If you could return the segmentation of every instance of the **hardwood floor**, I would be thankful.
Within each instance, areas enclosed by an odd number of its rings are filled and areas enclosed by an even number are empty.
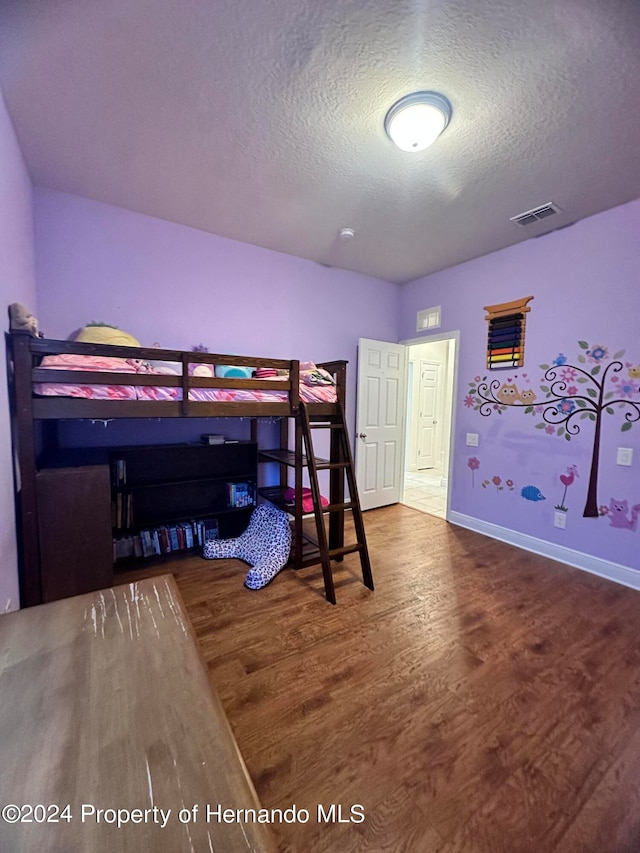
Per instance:
[[[376,591],[363,587],[356,554],[335,567],[337,607],[325,602],[320,566],[297,573],[287,568],[262,592],[243,588],[244,564],[234,561],[207,562],[193,557],[151,571],[173,570],[206,660],[261,801],[266,808],[304,807],[310,814],[309,822],[273,826],[282,852],[352,853],[356,851],[438,853],[621,853],[640,850],[640,637],[638,631],[639,593],[467,531],[401,505],[365,513]],[[318,804],[341,803],[344,819],[353,803],[365,806],[363,823],[317,823]]]

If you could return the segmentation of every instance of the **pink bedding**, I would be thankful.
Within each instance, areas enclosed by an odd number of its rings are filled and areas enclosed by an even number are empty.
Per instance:
[[[44,383],[36,383],[33,390],[37,395],[75,397],[92,399],[147,400],[177,401],[182,399],[182,388],[169,387]],[[47,369],[132,373],[142,372],[153,375],[167,375],[167,371],[150,369],[137,361],[114,358],[63,354],[44,357],[40,367]],[[233,389],[197,388],[190,390],[189,399],[195,401],[215,402],[248,401],[287,401],[287,393],[281,390],[267,391],[256,389]],[[315,370],[315,364],[312,369],[301,371],[300,396],[303,401],[327,403],[336,402],[336,388],[332,385],[307,384]]]
[[[35,383],[34,388],[34,393],[45,396],[55,396],[76,397],[94,399],[106,399],[133,400],[137,399],[136,387],[124,385],[101,385],[46,383]],[[40,366],[44,368],[62,370],[108,372],[137,373],[135,365],[128,362],[124,359],[95,356],[81,356],[69,354],[61,354],[53,356],[45,356]]]
[[[250,401],[285,401],[289,398],[284,390],[264,391],[257,389],[217,389],[199,388],[190,390],[189,399],[193,401],[215,402]],[[300,398],[306,402],[336,402],[336,390],[334,386],[308,386],[300,384]],[[138,399],[151,400],[182,400],[182,388],[163,388],[147,386],[138,387]]]

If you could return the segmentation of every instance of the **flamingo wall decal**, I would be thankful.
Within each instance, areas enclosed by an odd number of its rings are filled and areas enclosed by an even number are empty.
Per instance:
[[[573,484],[574,481],[578,474],[577,466],[571,465],[566,468],[567,473],[559,476],[560,481],[565,487],[562,499],[559,505],[556,505],[555,509],[561,510],[566,512],[568,508],[564,505],[568,487]]]

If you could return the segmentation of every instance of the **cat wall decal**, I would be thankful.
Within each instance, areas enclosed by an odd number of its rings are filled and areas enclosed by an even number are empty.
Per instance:
[[[628,516],[629,507],[628,500],[617,500],[612,498],[610,502],[608,515],[610,519],[611,526],[622,529],[627,529],[633,531],[637,529],[638,516],[640,512],[640,504],[634,505],[631,509],[631,515]]]

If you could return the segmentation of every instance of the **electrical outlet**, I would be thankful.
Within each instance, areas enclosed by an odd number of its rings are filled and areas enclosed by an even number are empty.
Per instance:
[[[633,448],[626,448],[618,447],[617,450],[617,455],[616,464],[620,466],[631,466],[633,457]]]
[[[466,436],[466,446],[473,446],[477,447],[479,443],[479,434],[467,433]]]
[[[554,527],[561,529],[566,529],[566,513],[561,511],[555,511],[554,516]]]

